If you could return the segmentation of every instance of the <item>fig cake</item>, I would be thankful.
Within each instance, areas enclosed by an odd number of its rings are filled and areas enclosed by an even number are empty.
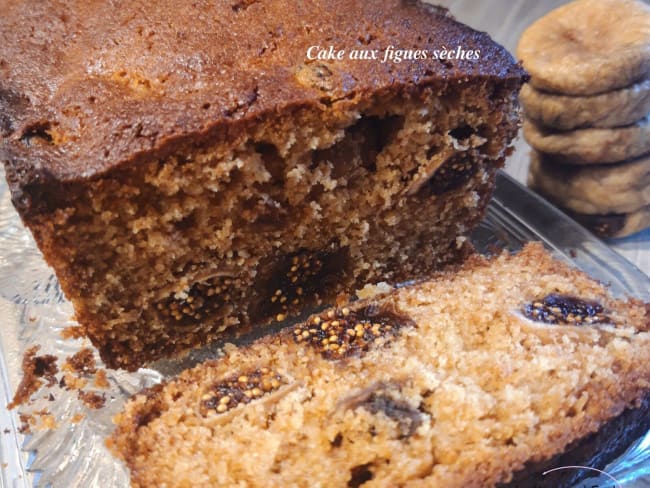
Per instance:
[[[445,10],[415,1],[311,0],[297,3],[278,0],[213,0],[182,5],[172,1],[92,4],[51,0],[34,3],[0,0],[0,151],[15,206],[73,304],[78,322],[107,365],[132,370],[150,361],[177,354],[222,336],[282,318],[310,305],[325,302],[364,283],[419,278],[462,255],[464,236],[481,218],[493,188],[495,172],[503,163],[519,124],[517,93],[527,75],[506,50],[482,33],[454,21]],[[382,53],[385,48],[438,51],[442,45],[480,52],[480,59],[404,59],[400,62],[350,58],[351,50]],[[330,48],[346,52],[342,59],[325,59]]]
[[[133,487],[237,486],[258,487],[529,487],[568,488],[592,472],[582,469],[555,469],[573,465],[601,469],[650,428],[650,307],[640,301],[614,299],[603,285],[553,257],[535,242],[514,256],[506,253],[488,259],[475,255],[456,268],[437,273],[432,279],[326,310],[296,325],[242,347],[227,347],[223,357],[211,360],[133,397],[118,416],[108,447],[129,466]]]

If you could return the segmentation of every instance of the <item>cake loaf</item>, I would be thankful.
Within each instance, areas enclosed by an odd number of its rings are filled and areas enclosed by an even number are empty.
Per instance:
[[[147,361],[181,352],[219,337],[227,330],[238,331],[284,317],[309,304],[326,301],[367,281],[393,281],[420,277],[460,256],[462,238],[480,219],[492,191],[495,171],[502,165],[518,126],[517,93],[525,74],[506,51],[486,36],[454,21],[444,10],[414,1],[309,0],[304,2],[215,0],[181,5],[173,1],[104,3],[45,1],[34,3],[0,0],[0,149],[15,206],[75,308],[77,320],[108,366],[135,369]],[[414,59],[408,52],[441,50],[441,45],[479,54],[479,59]],[[374,53],[378,59],[350,59],[352,51]],[[382,63],[385,49],[394,54]]]
[[[579,465],[600,468],[650,428],[650,319],[645,303],[613,299],[601,284],[550,256],[539,244],[530,244],[514,257],[504,253],[490,261],[474,255],[459,270],[439,273],[431,280],[328,310],[243,348],[226,348],[225,356],[202,364],[132,398],[115,420],[117,427],[108,445],[130,468],[132,485],[139,488],[159,486],[338,487],[567,487],[590,472],[573,468],[543,475],[549,469]]]

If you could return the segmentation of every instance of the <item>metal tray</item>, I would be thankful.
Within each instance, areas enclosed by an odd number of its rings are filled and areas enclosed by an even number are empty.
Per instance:
[[[107,401],[104,409],[90,410],[82,406],[74,393],[54,387],[44,392],[54,394],[55,402],[41,398],[27,410],[49,409],[59,425],[55,430],[38,431],[28,436],[16,433],[19,425],[17,412],[5,409],[20,379],[20,365],[23,353],[32,344],[41,344],[40,354],[51,353],[63,357],[71,355],[83,345],[83,340],[63,340],[59,334],[64,327],[73,325],[71,304],[64,298],[51,269],[47,267],[30,234],[23,226],[12,206],[3,175],[0,169],[0,297],[0,429],[0,480],[5,487],[51,486],[69,488],[128,487],[128,474],[123,465],[110,456],[103,442],[112,429],[111,419],[130,395],[201,360],[218,354],[218,344],[192,353],[181,362],[163,361],[134,373],[108,371],[110,388],[105,390]],[[639,270],[556,209],[502,172],[498,177],[496,191],[485,219],[472,235],[472,241],[481,252],[488,252],[494,245],[517,251],[528,240],[540,240],[558,256],[573,263],[601,281],[609,283],[613,292],[620,296],[630,295],[650,300],[650,280]],[[650,433],[607,469],[625,487],[650,486]],[[611,480],[603,477],[601,485],[591,483],[586,486],[611,486]],[[85,414],[83,420],[71,424],[71,418],[77,413]]]

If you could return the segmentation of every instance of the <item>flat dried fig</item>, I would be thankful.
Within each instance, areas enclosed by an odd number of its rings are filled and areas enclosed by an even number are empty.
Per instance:
[[[587,214],[618,214],[632,212],[650,204],[650,155],[628,162],[615,164],[582,166],[557,164],[552,159],[534,151],[531,156],[528,179],[529,186],[559,205],[577,212]]]
[[[634,124],[622,127],[609,129],[597,128],[578,129],[573,131],[560,132],[552,131],[536,125],[529,120],[524,121],[523,128],[524,137],[531,146],[541,152],[551,155],[557,162],[569,164],[586,164],[613,163],[635,158],[650,152],[650,118],[646,118]]]
[[[650,227],[650,205],[648,205],[631,213],[621,214],[589,215],[567,211],[568,214],[578,222],[600,237],[615,238],[627,237]]]
[[[586,127],[607,128],[627,125],[644,118],[650,113],[650,79],[646,79],[627,88],[606,92],[598,95],[586,96],[572,96],[553,94],[541,91],[534,88],[529,84],[524,85],[520,93],[520,100],[525,111],[526,116],[540,125],[560,130],[569,130]]]
[[[640,0],[577,0],[554,10],[531,25],[522,35],[517,50],[517,55],[531,76],[531,84],[536,88],[550,92],[571,95],[589,95],[601,93],[628,86],[646,77],[650,72],[650,7]]]

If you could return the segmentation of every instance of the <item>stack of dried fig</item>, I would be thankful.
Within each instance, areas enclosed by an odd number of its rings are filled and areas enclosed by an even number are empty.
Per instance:
[[[523,34],[516,53],[531,76],[530,83],[522,88],[521,101],[525,111],[524,137],[534,149],[531,158],[528,181],[529,186],[545,196],[599,235],[610,237],[627,236],[650,226],[650,7],[641,0],[577,0],[554,10],[531,25]]]

